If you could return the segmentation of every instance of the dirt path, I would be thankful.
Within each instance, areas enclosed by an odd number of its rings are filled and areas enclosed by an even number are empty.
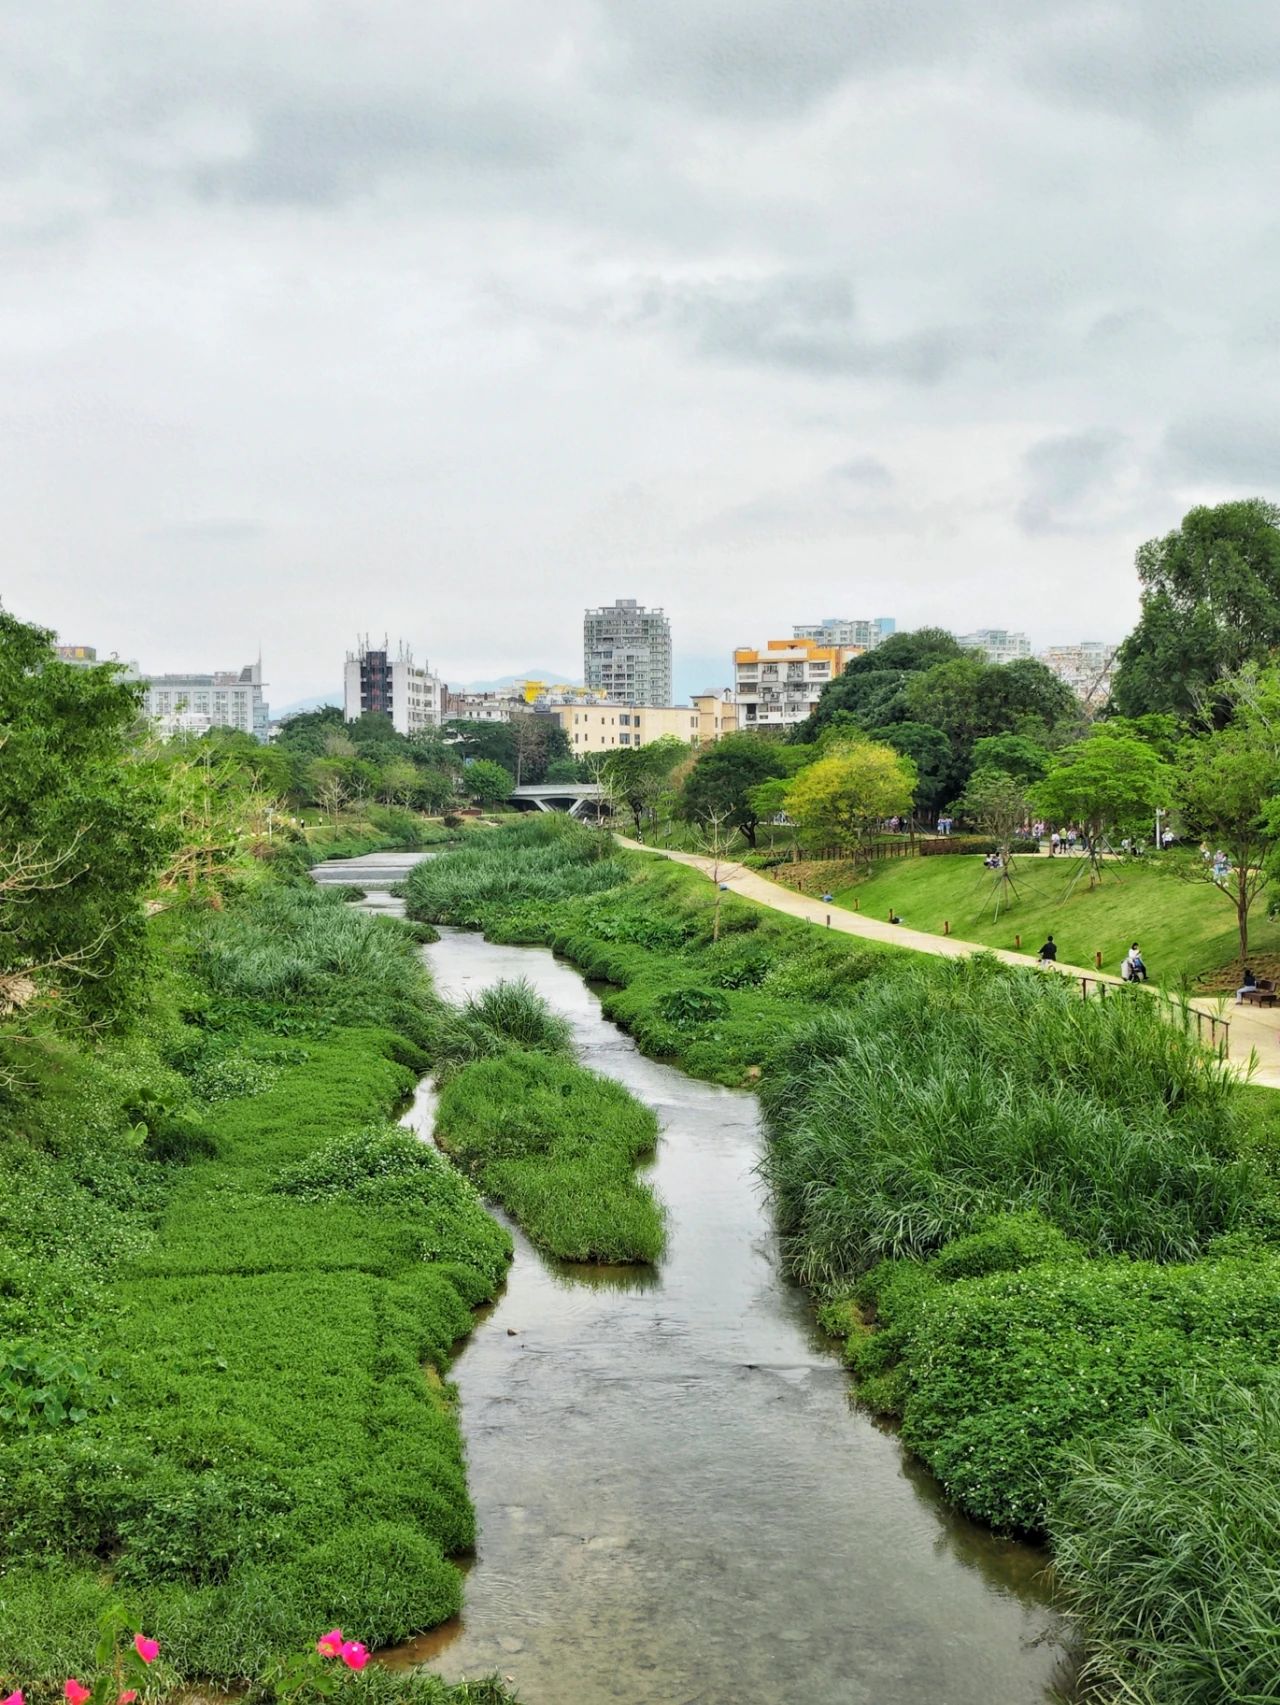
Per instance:
[[[944,937],[875,919],[799,894],[738,863],[721,862],[719,879],[735,894],[776,910],[844,933],[942,957],[958,958],[985,952],[1010,965],[1035,969],[1038,961],[1031,955],[987,947],[951,936]],[[1230,1059],[1245,1071],[1252,1065],[1251,1082],[1280,1089],[1280,1008],[1237,1007],[1229,1002],[1223,1010],[1217,1001],[1208,997],[1191,1000],[1190,1006],[1206,1015],[1205,1036],[1210,1034],[1207,1016],[1222,1013],[1230,1022],[1228,1049]],[[664,857],[696,869],[711,879],[715,867],[712,860],[695,854],[652,848],[618,835],[615,839],[630,850]],[[1059,963],[1052,967],[1058,974],[1116,984],[1122,979],[1087,968]]]

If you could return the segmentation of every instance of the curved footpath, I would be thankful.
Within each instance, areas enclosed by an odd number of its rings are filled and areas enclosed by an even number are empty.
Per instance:
[[[987,952],[1007,964],[1021,968],[1037,968],[1039,963],[1032,955],[997,949],[949,936],[940,936],[875,919],[795,892],[738,863],[721,862],[720,881],[735,894],[778,911],[844,933],[942,957],[961,957]],[[1280,1006],[1271,1009],[1231,1004],[1230,999],[1222,1015],[1229,1019],[1228,1055],[1253,1084],[1280,1089]],[[671,859],[713,877],[715,862],[708,857],[646,846],[621,835],[614,836],[628,850]],[[1058,962],[1049,968],[1060,974],[1120,985],[1120,977]],[[1190,1001],[1190,1007],[1207,1015],[1219,1016],[1219,1002],[1208,997]]]

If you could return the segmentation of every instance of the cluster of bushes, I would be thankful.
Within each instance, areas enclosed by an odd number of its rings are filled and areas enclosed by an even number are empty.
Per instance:
[[[428,1060],[434,1002],[408,931],[360,916],[312,887],[265,882],[232,897],[226,911],[161,915],[156,1006],[145,1030],[95,1056],[57,1044],[23,1048],[25,1079],[5,1089],[6,1237],[0,1301],[20,1351],[27,1335],[61,1352],[54,1364],[14,1352],[0,1371],[0,1669],[48,1680],[78,1671],[108,1590],[123,1592],[147,1625],[162,1629],[174,1673],[227,1681],[248,1676],[337,1616],[374,1644],[393,1642],[457,1612],[462,1578],[451,1558],[471,1546],[474,1528],[451,1393],[442,1376],[476,1305],[496,1291],[511,1243],[458,1171],[388,1121]],[[23,1402],[23,1389],[55,1380],[57,1404]]]

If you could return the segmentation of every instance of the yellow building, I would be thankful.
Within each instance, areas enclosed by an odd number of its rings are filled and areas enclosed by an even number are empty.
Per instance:
[[[734,694],[738,704],[739,728],[748,729],[759,727],[791,727],[803,721],[816,706],[823,687],[844,671],[845,665],[865,649],[859,646],[824,646],[811,639],[770,639],[763,650],[739,649],[734,652]]]
[[[698,713],[699,725],[697,740],[699,745],[713,744],[726,734],[736,732],[739,726],[739,707],[731,690],[723,690],[691,695],[691,704]]]
[[[672,736],[693,745],[699,743],[701,723],[700,711],[692,707],[639,707],[614,704],[552,706],[549,713],[556,717],[566,732],[572,757],[645,745],[665,736]]]

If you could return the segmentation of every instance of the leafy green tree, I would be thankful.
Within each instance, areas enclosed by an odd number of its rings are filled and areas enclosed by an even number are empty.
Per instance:
[[[163,778],[157,765],[132,755],[133,738],[140,722],[141,684],[121,681],[113,664],[86,667],[60,662],[51,651],[51,634],[0,611],[0,1015],[12,1014],[47,992],[58,991],[67,1005],[94,1020],[117,1020],[138,997],[146,961],[143,897],[169,849],[168,834],[161,821]]]
[[[1143,594],[1139,622],[1119,649],[1112,695],[1113,708],[1128,717],[1156,711],[1189,717],[1223,678],[1250,660],[1261,662],[1280,644],[1280,507],[1259,497],[1191,509],[1177,530],[1141,545],[1135,559]]]
[[[412,802],[418,809],[431,813],[443,812],[455,799],[457,794],[454,775],[444,770],[431,768],[416,769],[416,783]]]
[[[640,747],[620,748],[607,754],[600,768],[600,782],[615,807],[623,806],[631,813],[637,835],[642,834],[645,819],[652,816],[659,799],[668,786],[673,770],[689,757],[689,746],[670,735]]]
[[[913,763],[889,747],[865,740],[835,749],[800,771],[786,792],[786,812],[802,829],[810,845],[833,844],[865,861],[869,846],[885,818],[910,811],[916,777]]]
[[[942,629],[924,628],[892,635],[878,647],[850,661],[843,673],[825,687],[814,711],[796,730],[791,738],[798,743],[812,743],[827,728],[843,719],[848,726],[866,730],[908,718],[903,694],[909,677],[965,654],[954,636]]]
[[[575,783],[583,779],[578,762],[572,758],[556,758],[547,765],[544,780],[549,783]]]
[[[1030,790],[1034,808],[1056,823],[1081,825],[1086,831],[1094,879],[1101,878],[1103,843],[1108,835],[1142,828],[1158,806],[1166,805],[1173,789],[1173,773],[1148,744],[1131,736],[1111,732],[1107,724],[1100,724],[1086,737],[1056,754],[1047,775]]]
[[[284,720],[281,724],[275,740],[276,747],[314,757],[324,755],[327,735],[344,730],[343,710],[335,705],[327,705],[316,710],[297,714]]]
[[[714,816],[728,829],[740,830],[750,848],[755,848],[759,818],[750,796],[761,782],[786,774],[785,747],[760,741],[750,733],[730,734],[699,752],[685,783],[680,802],[680,814],[689,822],[706,823]]]
[[[916,807],[928,817],[940,811],[951,795],[952,753],[950,740],[942,730],[921,722],[905,721],[870,730],[868,737],[872,740],[889,746],[912,761],[917,772]]]
[[[973,773],[975,777],[984,771],[1000,771],[1025,785],[1037,781],[1043,777],[1050,763],[1050,753],[1042,746],[1025,736],[1017,734],[998,734],[977,739],[972,750]]]
[[[1196,869],[1234,906],[1242,965],[1247,961],[1250,908],[1267,884],[1266,855],[1275,840],[1275,822],[1267,815],[1280,789],[1280,747],[1272,731],[1256,723],[1238,722],[1225,729],[1185,743],[1177,769],[1177,795],[1189,827],[1228,854],[1231,869],[1220,874],[1202,860]]]
[[[482,807],[493,807],[509,799],[515,787],[514,775],[502,765],[490,759],[480,758],[467,765],[463,775],[464,788],[469,798]]]
[[[504,722],[460,721],[448,724],[451,738],[463,760],[483,758],[500,764],[514,776],[519,774],[523,784],[537,784],[545,778],[547,765],[554,760],[570,756],[569,740],[557,718],[529,713]]]
[[[420,789],[421,773],[409,759],[395,758],[381,767],[378,783],[378,797],[383,801],[409,807]]]

